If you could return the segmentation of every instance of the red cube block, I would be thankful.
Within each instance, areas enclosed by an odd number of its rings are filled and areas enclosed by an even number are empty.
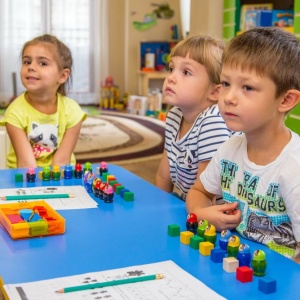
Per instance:
[[[250,282],[253,280],[253,270],[250,268],[246,266],[241,266],[243,267],[238,267],[236,271],[236,279],[243,283]]]

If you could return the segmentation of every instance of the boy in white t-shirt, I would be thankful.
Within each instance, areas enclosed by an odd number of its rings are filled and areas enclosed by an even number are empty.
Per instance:
[[[300,223],[300,137],[285,126],[284,122],[287,112],[296,106],[300,99],[300,42],[294,35],[275,27],[255,28],[236,37],[229,43],[223,55],[223,63],[221,75],[222,86],[219,97],[219,109],[229,129],[235,131],[243,131],[244,135],[233,137],[224,143],[219,149],[207,167],[197,180],[187,196],[186,204],[188,213],[195,213],[199,219],[206,219],[219,230],[235,228],[244,237],[264,244],[287,257],[292,257],[299,261]],[[215,196],[221,194],[227,203],[223,205],[214,205]]]

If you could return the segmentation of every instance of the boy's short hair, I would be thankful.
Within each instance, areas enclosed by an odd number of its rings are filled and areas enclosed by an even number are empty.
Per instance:
[[[199,35],[195,36],[192,36],[177,43],[171,51],[170,58],[177,56],[184,57],[189,56],[189,58],[194,60],[201,64],[205,67],[210,79],[212,83],[219,84],[220,82],[220,77],[222,62],[222,54],[224,49],[225,43],[221,40],[212,37],[207,35]]]
[[[223,64],[226,65],[243,70],[255,71],[260,76],[267,76],[276,84],[276,97],[278,97],[290,89],[300,90],[300,41],[292,34],[277,27],[267,27],[265,28],[256,28],[245,32],[232,39],[226,48],[223,53]]]

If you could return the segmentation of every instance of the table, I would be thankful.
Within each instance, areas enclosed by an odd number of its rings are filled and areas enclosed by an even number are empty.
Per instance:
[[[198,251],[179,242],[179,237],[170,237],[167,233],[168,224],[177,224],[185,231],[186,212],[184,203],[171,195],[161,190],[119,166],[109,164],[109,173],[114,175],[125,187],[134,192],[136,199],[132,202],[126,202],[117,194],[113,203],[107,204],[100,200],[98,208],[92,209],[58,211],[66,220],[66,233],[62,235],[20,240],[12,240],[6,232],[0,226],[0,273],[5,283],[13,283],[34,281],[85,273],[145,264],[167,260],[171,260],[220,294],[229,299],[295,299],[299,298],[300,269],[299,265],[262,245],[241,238],[241,242],[246,242],[251,248],[252,252],[257,249],[265,250],[268,262],[267,275],[277,280],[277,293],[266,295],[258,290],[258,277],[254,277],[253,283],[241,283],[235,279],[235,273],[228,273],[223,270],[222,263],[213,263],[208,256],[202,256]],[[22,182],[18,183],[13,182],[16,173],[27,173],[23,170],[0,170],[0,188],[13,188],[50,185],[78,185],[83,181],[79,179],[62,179],[58,181],[44,182],[38,179],[33,183]],[[93,165],[95,171],[97,166]]]

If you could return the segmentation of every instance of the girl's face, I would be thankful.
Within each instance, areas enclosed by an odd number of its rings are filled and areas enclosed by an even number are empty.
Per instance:
[[[206,108],[209,103],[208,99],[212,91],[216,87],[211,82],[205,67],[203,65],[188,57],[182,57],[176,56],[171,58],[169,66],[169,73],[164,82],[163,87],[163,96],[166,103],[178,107],[184,111],[193,109],[198,110],[202,110]]]
[[[50,45],[45,46],[42,42],[34,45],[30,45],[26,47],[23,53],[22,60],[22,65],[20,73],[22,83],[28,92],[37,93],[56,93],[58,88],[61,84],[67,80],[68,76],[66,76],[65,72],[60,70],[59,69],[57,62],[55,58],[55,50],[54,46]]]

